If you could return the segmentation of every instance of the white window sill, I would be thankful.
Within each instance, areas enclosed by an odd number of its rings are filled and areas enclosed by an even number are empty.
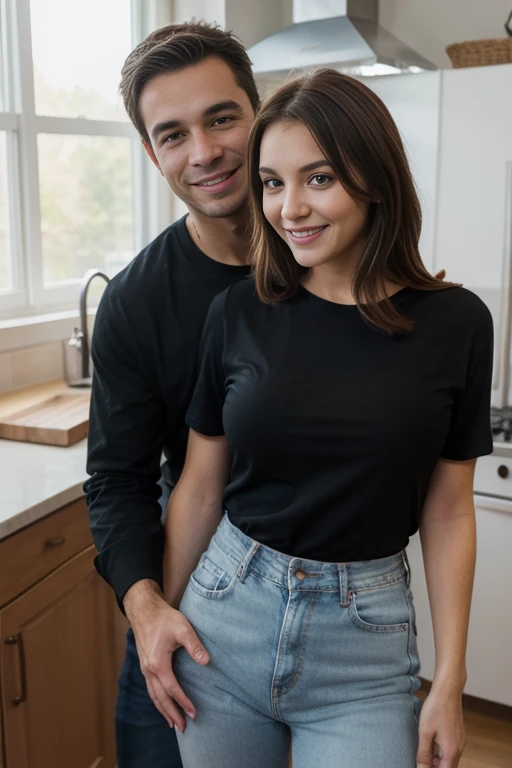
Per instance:
[[[80,319],[78,310],[67,310],[47,314],[0,320],[0,352],[4,352],[25,347],[63,340],[72,336],[74,328],[80,326]],[[95,317],[96,307],[91,307],[88,311],[88,325],[91,326],[90,319]]]

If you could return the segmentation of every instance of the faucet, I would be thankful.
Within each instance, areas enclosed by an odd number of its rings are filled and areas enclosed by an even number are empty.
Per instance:
[[[74,328],[74,334],[68,342],[69,346],[74,346],[81,351],[81,359],[82,375],[80,379],[69,382],[69,387],[85,387],[90,386],[92,379],[90,374],[89,357],[89,345],[87,321],[87,295],[90,283],[97,276],[102,278],[109,284],[110,278],[98,269],[91,269],[86,272],[81,282],[79,303],[80,317],[80,329]]]

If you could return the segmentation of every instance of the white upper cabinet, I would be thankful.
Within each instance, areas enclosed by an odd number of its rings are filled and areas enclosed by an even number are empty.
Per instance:
[[[497,66],[443,71],[442,76],[435,265],[436,269],[446,268],[448,280],[460,282],[482,297],[492,312],[495,326],[496,346],[493,403],[500,406],[507,401],[508,380],[510,311],[510,251],[511,247],[510,218],[512,203],[512,65]]]
[[[429,271],[433,271],[434,263],[436,178],[437,171],[440,86],[441,72],[437,71],[425,73],[364,78],[363,82],[379,96],[388,108],[400,132],[420,200],[423,220],[420,242],[420,253],[424,264]]]

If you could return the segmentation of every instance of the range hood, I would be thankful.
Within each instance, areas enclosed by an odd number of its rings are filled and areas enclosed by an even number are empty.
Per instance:
[[[438,68],[378,25],[378,0],[293,0],[293,24],[283,31],[275,34],[252,46],[248,51],[255,74],[282,74],[291,70],[327,66],[349,74],[366,76],[422,72]]]

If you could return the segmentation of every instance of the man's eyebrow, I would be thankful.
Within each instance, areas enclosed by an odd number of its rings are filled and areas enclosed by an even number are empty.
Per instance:
[[[312,171],[322,167],[328,167],[332,168],[332,164],[325,159],[321,159],[323,160],[316,161],[301,167],[299,170],[299,173],[304,173]],[[266,167],[260,167],[259,170],[260,173],[268,173],[278,175],[276,171],[270,168]]]
[[[240,113],[243,112],[242,106],[233,100],[227,100],[213,104],[203,112],[205,118],[226,110],[235,110]],[[183,121],[176,119],[174,120],[164,121],[156,124],[151,131],[151,135],[153,139],[156,139],[160,133],[178,128],[183,125]]]
[[[170,120],[158,123],[152,128],[151,133],[152,138],[156,139],[160,133],[178,128],[184,124],[179,120]]]
[[[241,105],[233,100],[226,100],[214,104],[207,108],[203,114],[207,117],[214,115],[221,111],[230,110],[235,110],[239,112],[243,112],[243,109]]]

